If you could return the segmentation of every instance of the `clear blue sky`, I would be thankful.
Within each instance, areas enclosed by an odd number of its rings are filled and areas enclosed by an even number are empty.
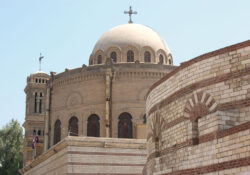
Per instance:
[[[250,39],[250,0],[153,0],[92,0],[88,1],[84,0],[0,0],[0,58],[1,66],[0,71],[1,75],[0,92],[0,128],[13,118],[23,123],[25,116],[25,94],[23,90],[26,84],[26,77],[30,74],[38,71],[38,61],[39,53],[42,52],[45,57],[43,61],[42,70],[48,73],[51,71],[62,72],[66,68],[76,68],[88,63],[89,56],[97,40],[104,32],[113,27],[128,22],[128,16],[123,14],[123,10],[128,10],[129,5],[132,5],[134,10],[139,14],[133,17],[134,22],[146,25],[151,27],[161,35],[166,41],[173,55],[175,65],[210,51]]]

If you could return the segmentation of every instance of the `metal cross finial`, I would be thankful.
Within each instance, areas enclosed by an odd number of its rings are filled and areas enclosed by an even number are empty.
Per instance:
[[[124,11],[124,14],[129,14],[130,19],[129,22],[129,23],[133,23],[132,18],[131,20],[131,15],[134,14],[136,15],[138,13],[136,11],[132,11],[132,7],[130,5],[130,10],[128,11]]]
[[[41,71],[41,62],[44,57],[44,55],[43,57],[41,53],[40,52],[39,63],[39,71]]]

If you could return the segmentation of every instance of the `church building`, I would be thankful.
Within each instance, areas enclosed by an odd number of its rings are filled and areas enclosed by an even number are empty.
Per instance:
[[[63,72],[47,74],[41,71],[35,72],[27,77],[27,84],[25,88],[26,98],[26,113],[24,125],[25,137],[23,148],[23,162],[24,166],[19,172],[24,175],[85,175],[98,174],[107,175],[172,174],[177,175],[186,174],[237,174],[250,172],[250,41],[244,42],[208,53],[183,63],[178,67],[173,65],[173,57],[163,38],[151,28],[140,24],[134,24],[130,18],[129,23],[117,26],[104,33],[96,43],[89,57],[89,64],[73,69],[67,69]],[[39,141],[34,149],[34,143],[36,136]],[[127,13],[131,16],[135,12],[131,10]]]

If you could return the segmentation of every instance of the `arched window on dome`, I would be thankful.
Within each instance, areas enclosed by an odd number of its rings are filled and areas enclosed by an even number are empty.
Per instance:
[[[118,138],[132,138],[133,125],[132,124],[132,117],[129,113],[125,112],[121,114],[120,114],[119,118],[118,127]]]
[[[54,127],[54,144],[58,143],[61,139],[61,124],[60,120],[56,120]]]
[[[68,131],[70,136],[78,136],[78,121],[77,117],[74,116],[70,118],[68,127]]]
[[[134,52],[131,50],[130,49],[127,53],[127,62],[134,62]]]
[[[111,52],[111,55],[110,56],[114,63],[118,62],[117,61],[117,56],[116,52]]]
[[[164,58],[162,54],[160,54],[159,57],[159,63],[162,64],[164,63]]]
[[[146,51],[144,54],[144,62],[151,62],[151,55],[149,51]]]
[[[172,60],[170,58],[169,60],[169,65],[173,64],[172,63]]]
[[[98,56],[97,64],[102,64],[102,57],[103,56],[99,55]]]
[[[88,119],[87,130],[87,136],[96,137],[100,137],[100,125],[99,120],[100,120],[98,116],[99,115],[93,114],[91,116],[90,115]]]

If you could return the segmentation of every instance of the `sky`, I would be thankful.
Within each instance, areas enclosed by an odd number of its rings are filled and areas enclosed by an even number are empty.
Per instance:
[[[250,39],[250,0],[244,0],[156,0],[49,0],[0,0],[0,76],[2,77],[0,83],[0,129],[12,119],[17,119],[22,125],[25,117],[25,95],[24,91],[27,76],[37,71],[39,67],[38,59],[41,52],[44,57],[42,65],[42,70],[47,73],[54,71],[58,73],[63,71],[67,68],[71,69],[80,67],[84,64],[88,65],[88,60],[94,46],[101,35],[111,28],[128,22],[128,15],[123,14],[124,10],[129,10],[130,5],[138,14],[133,17],[133,22],[149,26],[159,33],[166,42],[172,53],[173,57],[174,65],[178,65],[183,62],[208,52],[215,50]]]

